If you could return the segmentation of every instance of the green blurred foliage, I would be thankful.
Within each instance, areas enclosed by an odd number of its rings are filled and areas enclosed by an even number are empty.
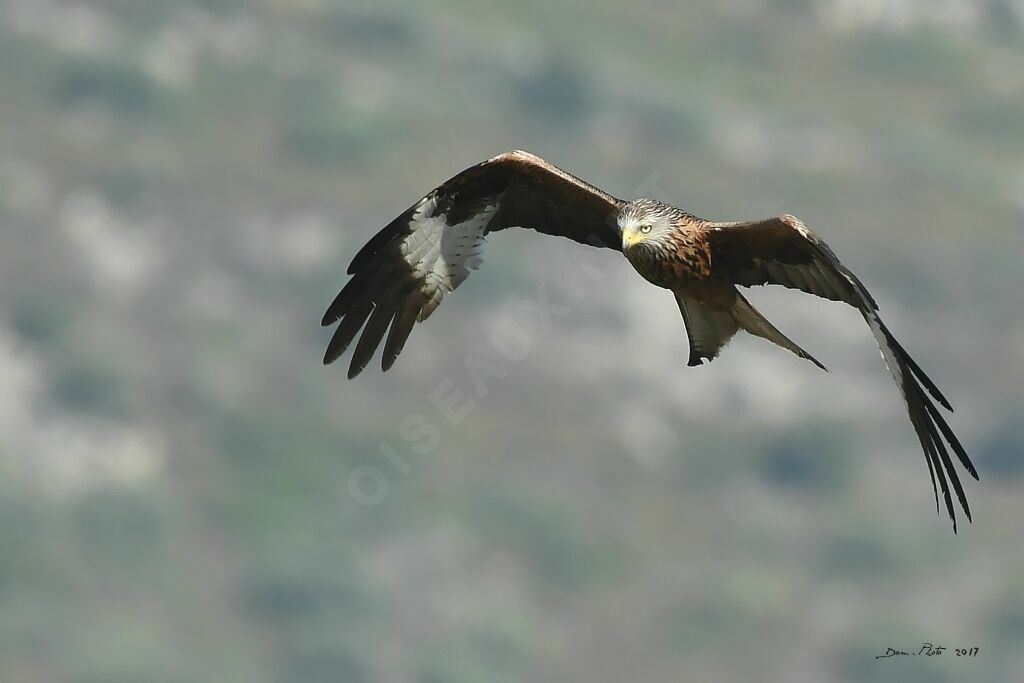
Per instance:
[[[828,428],[823,425],[816,425],[806,432],[790,431],[769,441],[757,457],[758,467],[763,477],[769,482],[780,487],[801,491],[825,493],[836,493],[849,478],[849,467],[848,439],[840,428]]]
[[[995,0],[960,22],[913,1],[894,20],[882,4],[781,0],[721,3],[378,3],[361,0],[93,0],[81,3],[0,2],[0,637],[0,681],[417,681],[610,680],[1019,681],[1024,637],[1020,492],[1024,447],[1020,344],[1024,121],[1020,9]],[[486,266],[414,335],[395,369],[383,377],[375,367],[350,384],[319,362],[329,333],[316,326],[360,243],[442,178],[506,148],[528,148],[622,197],[657,192],[703,216],[732,219],[791,212],[804,216],[869,284],[901,337],[958,406],[953,419],[984,478],[967,486],[977,520],[954,537],[933,513],[926,469],[866,332],[795,305],[770,316],[834,369],[829,376],[738,340],[709,368],[685,369],[685,333],[670,299],[661,302],[612,254],[590,254],[600,276],[575,300],[576,245],[511,231],[491,237]],[[488,337],[496,320],[519,313],[540,279],[571,310],[508,371],[456,426],[428,398],[444,378],[474,399],[462,360],[471,353],[497,360]],[[873,659],[888,646],[911,648],[924,639],[982,647],[979,659]],[[384,498],[368,505],[352,494],[350,475],[362,466],[379,475]],[[437,447],[418,450],[401,425],[415,414],[437,429]]]
[[[159,89],[129,60],[84,59],[71,61],[60,71],[55,93],[58,104],[67,107],[90,104],[108,107],[116,114],[126,116],[151,114],[158,110]]]

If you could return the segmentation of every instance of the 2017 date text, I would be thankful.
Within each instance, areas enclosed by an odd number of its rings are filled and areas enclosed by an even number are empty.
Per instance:
[[[958,647],[950,648],[925,641],[918,650],[902,650],[890,647],[887,647],[884,653],[875,656],[875,659],[880,659],[898,656],[938,656],[950,652],[954,654],[958,657],[977,657],[979,653],[979,646],[960,648]]]

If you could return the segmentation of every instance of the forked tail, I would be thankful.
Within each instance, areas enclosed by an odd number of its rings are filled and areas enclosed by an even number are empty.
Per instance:
[[[825,366],[774,327],[742,294],[733,287],[730,292],[724,292],[710,300],[696,298],[681,292],[674,293],[684,320],[690,343],[690,354],[688,365],[693,366],[702,364],[704,359],[713,360],[739,329],[768,340],[827,371]]]

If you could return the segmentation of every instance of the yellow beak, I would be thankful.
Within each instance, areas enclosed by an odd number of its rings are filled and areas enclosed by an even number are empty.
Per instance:
[[[622,233],[622,243],[623,249],[628,249],[639,241],[639,238],[637,233],[633,231],[623,230]]]

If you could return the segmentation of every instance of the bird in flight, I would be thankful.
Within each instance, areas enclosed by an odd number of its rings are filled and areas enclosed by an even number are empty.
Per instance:
[[[938,511],[940,490],[955,532],[958,526],[950,488],[969,521],[972,515],[950,451],[976,480],[976,469],[935,403],[952,412],[949,401],[888,330],[879,315],[877,303],[859,279],[842,264],[827,244],[791,214],[747,222],[711,222],[654,199],[620,200],[532,154],[513,150],[472,166],[435,188],[371,238],[356,254],[347,271],[351,278],[324,314],[324,327],[340,321],[323,357],[326,365],[340,357],[362,329],[347,372],[350,380],[363,370],[386,335],[381,368],[388,370],[399,355],[415,323],[424,321],[480,264],[486,235],[512,227],[528,228],[544,234],[565,237],[585,245],[619,250],[645,280],[674,294],[689,338],[689,366],[713,360],[739,329],[763,338],[825,369],[822,364],[773,326],[740,292],[736,286],[780,285],[853,306],[861,313],[877,341],[883,360],[899,389],[925,455]]]

